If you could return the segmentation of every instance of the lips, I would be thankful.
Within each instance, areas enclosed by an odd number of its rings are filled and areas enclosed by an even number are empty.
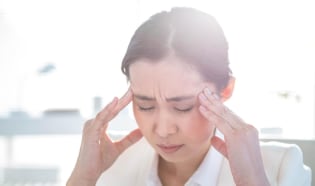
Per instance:
[[[184,144],[180,145],[169,145],[161,144],[157,144],[157,145],[163,152],[168,154],[173,153],[174,153],[180,149],[183,145]]]

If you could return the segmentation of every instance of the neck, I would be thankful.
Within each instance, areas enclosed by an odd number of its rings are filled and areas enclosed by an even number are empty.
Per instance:
[[[200,152],[198,156],[188,159],[184,161],[176,162],[171,162],[167,161],[160,156],[159,158],[158,169],[158,173],[160,178],[163,185],[169,185],[165,183],[168,182],[172,182],[181,183],[181,185],[184,185],[194,173],[198,168],[202,162],[210,147],[210,145],[202,152]]]

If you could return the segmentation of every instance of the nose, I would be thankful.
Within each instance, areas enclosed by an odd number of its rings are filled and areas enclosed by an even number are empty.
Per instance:
[[[155,133],[159,136],[163,138],[165,138],[178,132],[178,128],[176,125],[176,124],[172,118],[172,117],[169,113],[161,111],[160,111],[156,113],[154,124],[154,129],[153,129]]]

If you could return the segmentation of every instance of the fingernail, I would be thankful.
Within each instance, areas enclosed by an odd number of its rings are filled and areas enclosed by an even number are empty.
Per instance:
[[[114,103],[116,101],[117,97],[114,97],[111,102],[112,103]]]
[[[207,99],[204,94],[200,94],[199,96],[201,100],[206,101],[204,100],[208,100]]]
[[[216,94],[213,95],[216,100],[219,100],[220,99],[218,95]]]
[[[212,94],[211,90],[209,88],[205,88],[205,91],[206,95],[211,96]]]
[[[126,93],[126,97],[130,96],[131,92],[131,90],[129,88],[128,91]]]
[[[128,90],[122,98],[125,99],[129,98],[129,97],[131,94],[131,90],[129,88]]]

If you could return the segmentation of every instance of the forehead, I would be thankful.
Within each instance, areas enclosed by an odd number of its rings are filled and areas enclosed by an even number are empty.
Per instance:
[[[131,87],[134,93],[138,93],[156,97],[157,92],[160,96],[168,97],[182,95],[188,95],[195,94],[201,91],[206,85],[198,71],[189,64],[174,56],[169,57],[165,58],[158,61],[153,61],[146,59],[141,59],[137,61],[130,66],[130,79]]]

